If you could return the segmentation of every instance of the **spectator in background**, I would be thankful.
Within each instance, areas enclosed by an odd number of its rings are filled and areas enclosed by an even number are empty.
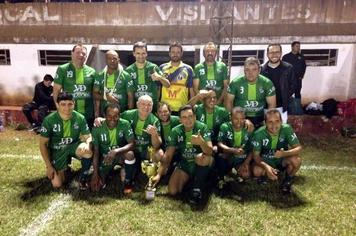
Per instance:
[[[300,49],[300,42],[298,41],[294,41],[291,45],[291,52],[283,56],[282,60],[289,63],[293,66],[295,77],[296,82],[294,90],[295,97],[298,108],[302,109],[301,108],[301,96],[302,82],[306,69],[306,63],[303,55],[301,54]]]
[[[270,44],[267,48],[267,56],[269,60],[262,66],[261,73],[263,75],[270,79],[273,83],[276,91],[276,106],[282,113],[282,117],[283,123],[286,123],[287,119],[289,101],[294,92],[295,84],[295,77],[293,69],[293,66],[288,63],[281,60],[282,48],[280,44]]]
[[[40,127],[44,118],[46,117],[50,110],[55,110],[55,107],[52,96],[53,90],[52,82],[54,80],[52,76],[48,74],[46,74],[41,82],[37,83],[35,86],[33,101],[24,105],[22,110],[31,125],[31,129],[35,131]],[[38,109],[38,114],[37,119],[32,116],[32,111]]]

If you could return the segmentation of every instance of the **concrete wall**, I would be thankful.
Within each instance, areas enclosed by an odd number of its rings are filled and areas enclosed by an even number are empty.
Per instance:
[[[5,43],[72,43],[78,41],[85,43],[98,44],[130,43],[140,40],[145,39],[152,44],[168,44],[171,40],[175,39],[187,44],[199,44],[210,40],[216,36],[217,16],[220,9],[227,16],[234,15],[234,43],[256,43],[263,36],[265,41],[273,37],[282,37],[299,36],[308,37],[315,42],[322,40],[322,36],[328,36],[328,40],[341,40],[329,36],[344,36],[343,42],[349,42],[356,41],[356,1],[352,0],[265,0],[263,1],[243,1],[229,2],[225,2],[220,8],[217,2],[171,2],[167,1],[153,2],[99,3],[47,3],[0,4],[0,31],[7,34],[0,34],[0,42]],[[230,27],[220,33],[222,41],[227,43]],[[227,20],[223,20],[222,24],[227,24]]]

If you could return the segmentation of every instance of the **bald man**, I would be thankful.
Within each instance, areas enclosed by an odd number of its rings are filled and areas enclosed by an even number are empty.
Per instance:
[[[113,50],[108,50],[105,55],[106,61],[106,67],[99,74],[94,83],[94,91],[93,91],[95,99],[95,118],[103,114],[104,109],[107,104],[119,104],[122,112],[123,111],[134,108],[134,88],[132,79],[130,75],[124,70],[120,64],[120,60],[119,56],[117,52]]]

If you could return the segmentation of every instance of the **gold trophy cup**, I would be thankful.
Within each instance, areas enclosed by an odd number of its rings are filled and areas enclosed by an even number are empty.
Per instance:
[[[153,162],[153,156],[155,151],[153,147],[148,147],[147,151],[147,155],[149,158],[149,160],[146,160],[142,161],[141,166],[142,171],[148,178],[148,182],[145,188],[145,196],[146,200],[150,200],[149,201],[154,199],[155,195],[156,188],[153,187],[152,178],[156,175],[157,175],[159,165],[158,164],[158,163]]]

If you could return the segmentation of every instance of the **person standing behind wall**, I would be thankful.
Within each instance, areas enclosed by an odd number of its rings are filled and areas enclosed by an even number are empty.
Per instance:
[[[291,45],[291,52],[283,56],[282,60],[289,63],[293,66],[296,81],[294,93],[295,95],[295,100],[297,107],[297,111],[301,111],[302,113],[301,106],[301,96],[302,82],[304,75],[306,71],[306,64],[304,56],[301,54],[300,49],[300,42],[298,41],[293,41]]]

